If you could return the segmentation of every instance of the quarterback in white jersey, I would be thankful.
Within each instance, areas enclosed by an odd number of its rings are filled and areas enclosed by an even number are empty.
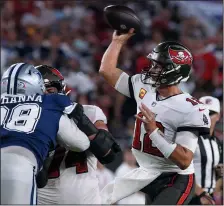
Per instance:
[[[164,204],[188,204],[192,198],[194,191],[194,168],[192,164],[193,155],[197,145],[198,135],[209,132],[210,122],[208,109],[200,102],[187,93],[183,93],[178,87],[178,83],[188,79],[192,64],[193,59],[189,50],[184,46],[176,42],[164,42],[157,45],[147,57],[149,60],[149,66],[143,69],[142,73],[133,76],[129,76],[124,72],[116,67],[119,54],[122,47],[125,43],[133,34],[133,28],[126,34],[118,35],[114,32],[112,42],[105,53],[101,62],[100,73],[107,81],[111,85],[118,91],[128,97],[135,99],[137,104],[137,117],[136,121],[132,147],[132,151],[140,167],[131,171],[124,176],[117,178],[111,183],[106,186],[101,193],[103,204],[112,204],[125,197],[138,191],[144,192],[147,196],[146,203],[163,205]]]

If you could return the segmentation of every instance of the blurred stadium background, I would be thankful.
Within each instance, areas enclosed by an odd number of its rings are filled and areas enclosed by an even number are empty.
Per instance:
[[[11,64],[17,62],[28,62],[35,65],[46,64],[52,65],[61,71],[71,92],[71,99],[82,104],[94,104],[102,108],[107,117],[110,130],[124,149],[131,146],[134,124],[134,115],[136,111],[135,102],[119,94],[100,77],[98,73],[101,58],[111,39],[113,31],[108,27],[103,18],[103,7],[112,4],[123,4],[135,10],[142,22],[142,30],[130,40],[123,50],[119,60],[119,67],[131,74],[139,73],[143,67],[147,64],[146,55],[152,50],[155,45],[164,40],[173,40],[178,41],[189,47],[194,56],[194,64],[190,80],[186,83],[180,84],[183,90],[198,98],[205,95],[211,95],[220,99],[223,106],[223,23],[222,1],[156,1],[142,0],[138,2],[133,0],[114,0],[110,1],[90,0],[75,1],[61,0],[54,1],[50,0],[41,1],[35,0],[11,0],[1,2],[1,73]],[[223,141],[223,109],[222,105],[222,117],[216,128],[215,134]],[[122,154],[119,159],[108,167],[114,172],[122,161]]]

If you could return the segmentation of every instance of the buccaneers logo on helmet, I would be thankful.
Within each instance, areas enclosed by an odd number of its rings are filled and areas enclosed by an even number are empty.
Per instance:
[[[192,57],[187,51],[183,50],[174,50],[170,48],[169,49],[169,53],[170,57],[173,62],[173,63],[178,64],[186,64],[191,65],[192,63],[193,58]]]

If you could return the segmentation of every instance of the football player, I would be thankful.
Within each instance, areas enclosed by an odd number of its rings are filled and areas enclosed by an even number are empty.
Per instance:
[[[97,161],[96,157],[92,154],[91,149],[84,152],[73,152],[65,149],[65,148],[58,146],[55,151],[54,157],[48,171],[48,177],[49,179],[47,185],[43,188],[38,189],[38,203],[41,204],[99,204],[101,203],[99,187],[99,183],[96,172],[97,166]],[[50,66],[45,65],[41,65],[36,67],[42,75],[45,83],[46,89],[48,93],[65,93],[65,89],[64,78],[60,72],[56,69]],[[108,130],[106,125],[107,121],[106,117],[100,108],[96,106],[90,105],[83,105],[84,112],[94,124],[98,129]],[[70,128],[64,128],[67,130]]]
[[[9,67],[3,74],[1,82],[1,122],[0,126],[1,142],[1,204],[36,204],[36,185],[35,176],[42,166],[50,148],[54,148],[57,142],[72,150],[79,150],[84,151],[89,147],[90,143],[88,137],[78,129],[77,125],[64,114],[75,115],[74,111],[78,104],[72,103],[66,95],[44,95],[45,88],[42,76],[39,71],[29,64],[23,63],[18,63]],[[65,125],[70,130],[65,130]],[[78,134],[77,138],[74,134]]]
[[[157,204],[161,205],[166,204],[174,205],[179,204],[188,204],[191,199],[194,192],[194,169],[192,161],[199,135],[209,133],[210,121],[208,109],[200,102],[189,94],[181,91],[178,86],[179,83],[188,79],[192,64],[192,54],[186,47],[179,43],[175,42],[163,42],[157,45],[147,57],[149,61],[149,66],[143,69],[141,74],[130,76],[117,67],[118,58],[122,47],[134,33],[134,29],[131,29],[127,34],[117,35],[115,30],[111,43],[103,56],[99,72],[111,86],[124,95],[131,98],[135,99],[137,103],[137,117],[135,125],[135,130],[133,138],[132,151],[140,167],[131,171],[123,177],[115,178],[114,182],[108,184],[101,192],[102,204],[112,204],[123,198],[140,190],[147,195],[147,204]]]

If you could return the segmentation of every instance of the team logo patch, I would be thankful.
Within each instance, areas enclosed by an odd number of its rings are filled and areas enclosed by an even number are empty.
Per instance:
[[[141,88],[139,94],[139,98],[143,99],[145,95],[147,92],[145,89]]]
[[[169,48],[168,52],[169,51],[170,58],[172,59],[173,63],[178,64],[189,64],[189,65],[191,64],[193,59],[192,57],[187,51],[183,50],[174,50],[170,48]]]
[[[19,88],[26,88],[26,86],[24,82],[18,81],[17,86]]]
[[[205,125],[208,125],[208,119],[204,113],[203,115],[203,121]]]

